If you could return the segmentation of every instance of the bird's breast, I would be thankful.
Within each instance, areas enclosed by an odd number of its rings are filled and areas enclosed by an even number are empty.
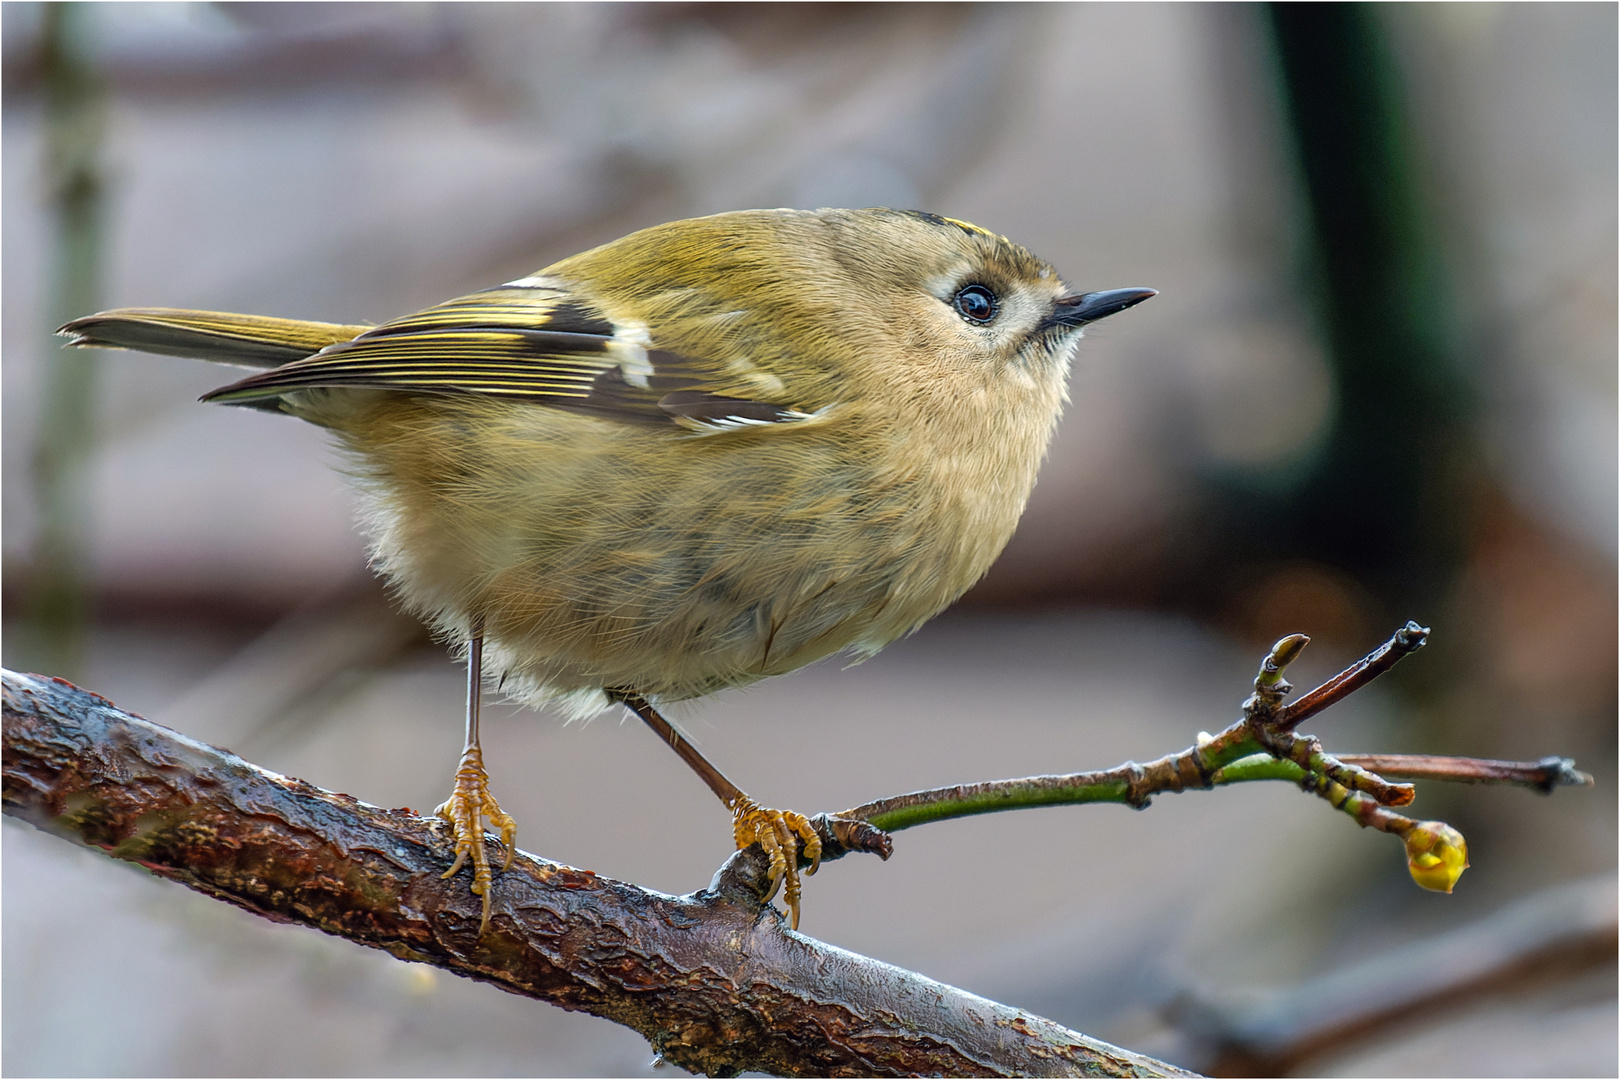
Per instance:
[[[390,397],[371,402],[341,428],[365,492],[375,563],[412,609],[452,639],[464,637],[476,615],[484,621],[487,660],[504,673],[507,689],[530,701],[607,687],[676,700],[778,674],[850,647],[869,653],[905,633],[955,599],[987,569],[1015,526],[1038,462],[986,462],[975,440],[959,445],[917,425],[895,427],[892,417],[852,407],[832,423],[699,437],[514,403]]]

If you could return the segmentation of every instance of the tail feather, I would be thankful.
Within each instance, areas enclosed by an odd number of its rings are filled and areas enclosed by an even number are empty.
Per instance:
[[[346,325],[248,315],[161,308],[123,308],[95,314],[71,321],[57,331],[71,346],[121,348],[257,368],[271,368],[312,355],[331,344],[349,340],[371,328],[365,325]]]

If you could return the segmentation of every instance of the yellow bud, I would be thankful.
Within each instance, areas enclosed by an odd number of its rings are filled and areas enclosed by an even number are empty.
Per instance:
[[[1410,875],[1418,885],[1428,890],[1449,893],[1468,865],[1466,840],[1459,831],[1444,823],[1436,821],[1417,822],[1404,836]]]

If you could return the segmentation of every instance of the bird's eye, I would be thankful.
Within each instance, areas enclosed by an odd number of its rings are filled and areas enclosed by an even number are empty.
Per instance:
[[[983,325],[992,321],[997,315],[999,306],[995,294],[984,286],[975,284],[963,287],[955,295],[952,302],[955,309],[966,321],[978,325]]]

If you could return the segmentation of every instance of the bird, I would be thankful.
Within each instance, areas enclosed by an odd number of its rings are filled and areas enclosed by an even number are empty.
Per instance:
[[[121,308],[79,318],[58,329],[70,346],[130,349],[260,369],[201,400],[288,414],[331,432],[358,487],[373,564],[399,602],[465,655],[468,677],[465,740],[449,799],[436,810],[454,836],[453,877],[470,861],[486,930],[494,881],[484,822],[499,833],[510,869],[517,825],[493,797],[478,727],[486,678],[519,702],[582,718],[622,704],[677,751],[731,812],[738,850],[758,842],[769,859],[768,904],[781,888],[792,928],[799,927],[801,860],[814,873],[821,841],[805,815],[763,807],[723,775],[663,715],[666,705],[753,683],[840,653],[863,660],[940,612],[985,574],[1014,531],[1067,398],[1068,371],[1085,327],[1157,295],[1148,287],[1079,292],[1029,250],[979,226],[931,212],[876,208],[734,211],[650,226],[529,275],[374,326],[166,308]]]

